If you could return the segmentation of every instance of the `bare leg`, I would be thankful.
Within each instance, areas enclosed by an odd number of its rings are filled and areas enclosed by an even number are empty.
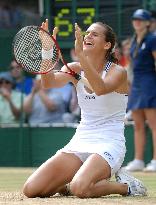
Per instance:
[[[145,113],[148,123],[149,126],[152,132],[153,144],[153,159],[156,160],[156,109],[145,109]]]
[[[77,196],[81,198],[94,197],[98,197],[107,195],[112,194],[117,194],[126,195],[128,190],[128,185],[126,184],[122,184],[114,182],[109,182],[109,180],[111,173],[111,169],[107,162],[100,156],[97,154],[92,154],[85,162],[78,171],[74,177],[70,184],[70,189],[73,194],[73,195]]]
[[[138,111],[133,111],[132,114],[133,119],[135,124],[134,129],[134,137],[135,153],[135,159],[142,160],[144,159],[144,149],[146,141],[145,134],[145,121],[144,110],[136,110]]]
[[[62,187],[67,183],[71,181],[78,169],[81,167],[82,163],[78,157],[73,154],[67,153],[60,153],[55,155],[40,166],[28,179],[24,185],[23,192],[27,197],[43,197],[52,195],[58,192],[58,190]]]

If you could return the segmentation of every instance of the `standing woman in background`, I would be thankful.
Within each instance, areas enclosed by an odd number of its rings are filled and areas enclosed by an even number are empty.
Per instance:
[[[150,12],[146,10],[142,9],[137,9],[134,13],[132,17],[132,24],[135,32],[135,36],[132,42],[131,48],[130,50],[131,58],[133,73],[133,79],[130,92],[128,104],[128,110],[132,110],[132,116],[135,124],[134,127],[135,156],[134,160],[129,163],[126,167],[127,170],[132,171],[142,170],[147,171],[156,171],[156,35],[149,32],[151,16]],[[153,140],[153,158],[149,164],[147,164],[146,168],[143,160],[144,156],[144,150],[146,141],[145,134],[145,122],[146,120],[152,132]]]

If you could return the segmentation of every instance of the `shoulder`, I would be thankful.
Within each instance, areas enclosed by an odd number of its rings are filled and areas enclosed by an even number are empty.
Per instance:
[[[147,46],[152,52],[155,51],[156,51],[156,34],[152,33],[150,33],[147,37],[146,42]]]
[[[149,33],[147,36],[147,42],[151,43],[156,42],[156,33]]]
[[[110,68],[111,69],[109,69],[111,73],[115,72],[113,73],[118,73],[123,75],[127,75],[127,70],[125,68],[120,65],[118,65],[113,63]]]

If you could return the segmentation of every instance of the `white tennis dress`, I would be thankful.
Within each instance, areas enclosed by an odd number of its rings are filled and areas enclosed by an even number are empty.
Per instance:
[[[79,81],[76,88],[77,90],[78,102],[81,109],[81,120],[76,130],[76,132],[70,141],[63,149],[59,150],[63,152],[74,153],[84,162],[89,155],[93,153],[96,153],[103,157],[108,163],[110,166],[113,174],[120,168],[123,162],[126,150],[125,145],[124,128],[124,124],[123,120],[125,115],[126,108],[126,104],[127,104],[125,95],[114,92],[105,95],[97,96],[95,93],[89,94],[84,87],[84,85]],[[104,69],[102,77],[104,78],[106,74],[106,69]],[[107,71],[109,68],[107,65]]]

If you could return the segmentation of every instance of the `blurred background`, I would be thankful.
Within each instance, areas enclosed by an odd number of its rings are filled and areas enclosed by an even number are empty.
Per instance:
[[[77,22],[81,27],[84,31],[92,22],[99,21],[103,21],[107,23],[112,26],[116,33],[119,40],[124,39],[132,34],[132,29],[130,21],[132,13],[139,8],[143,8],[151,10],[156,10],[156,1],[154,0],[91,0],[29,0],[25,1],[21,0],[1,0],[0,3],[0,54],[1,58],[0,63],[0,70],[7,69],[9,65],[12,58],[12,51],[11,46],[13,38],[16,32],[22,27],[28,25],[40,25],[41,22],[47,18],[49,19],[50,23],[50,29],[57,25],[60,30],[58,41],[59,40],[61,47],[64,51],[63,53],[67,56],[67,60],[70,59],[68,50],[73,47],[74,33],[73,31],[74,27],[74,23]]]

